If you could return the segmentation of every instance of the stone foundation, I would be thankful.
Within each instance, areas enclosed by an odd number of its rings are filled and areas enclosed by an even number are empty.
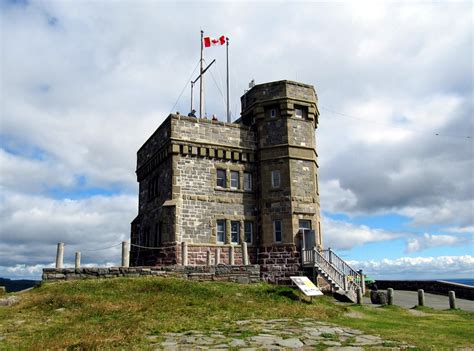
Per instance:
[[[294,245],[287,245],[283,246],[274,246],[261,248],[257,256],[260,266],[261,276],[262,280],[273,284],[284,285],[291,285],[290,276],[296,276],[301,275],[300,257],[300,253]]]
[[[193,280],[206,281],[224,281],[242,283],[256,283],[260,282],[260,267],[257,265],[242,266],[238,265],[231,266],[227,265],[209,266],[183,266],[175,265],[173,266],[151,267],[130,267],[78,268],[80,269],[68,268],[59,269],[53,268],[47,268],[43,269],[42,281],[57,281],[66,280],[89,279],[111,278],[120,277],[138,277],[151,276],[174,277]]]

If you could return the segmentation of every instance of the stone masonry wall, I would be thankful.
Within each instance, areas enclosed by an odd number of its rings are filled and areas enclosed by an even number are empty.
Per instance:
[[[124,277],[144,277],[148,276],[177,277],[192,280],[206,281],[215,280],[242,283],[256,283],[260,282],[260,267],[257,265],[241,266],[237,265],[231,266],[226,265],[212,266],[178,266],[149,267],[128,267],[82,268],[78,269],[70,268],[57,269],[53,268],[47,268],[43,269],[42,281],[55,281],[85,279],[94,279]]]
[[[172,115],[171,135],[172,139],[197,143],[225,145],[234,148],[244,148],[255,149],[255,144],[256,140],[254,131],[249,127],[240,124],[219,122],[208,120]]]
[[[301,274],[300,261],[300,254],[296,246],[286,245],[276,245],[259,249],[258,260],[260,265],[262,281],[263,280],[273,284],[284,285],[290,285],[291,283],[290,276],[297,276]]]
[[[189,243],[204,243],[217,244],[216,237],[216,220],[221,219],[243,221],[255,221],[255,192],[241,189],[222,188],[216,186],[216,172],[217,168],[226,170],[230,179],[230,171],[235,170],[242,174],[241,185],[243,184],[243,172],[247,171],[253,174],[253,168],[247,165],[230,162],[218,162],[208,158],[197,157],[189,156],[179,156],[176,164],[174,184],[179,184],[179,194],[182,200],[180,211],[181,215],[178,219],[179,233],[178,241],[185,241]],[[243,225],[241,225],[241,240],[243,240]],[[230,243],[230,238],[225,243]]]

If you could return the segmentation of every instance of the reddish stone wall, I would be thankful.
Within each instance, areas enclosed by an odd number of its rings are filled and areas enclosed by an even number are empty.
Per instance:
[[[286,245],[284,246],[275,246],[260,248],[258,255],[258,264],[260,264],[261,278],[263,280],[273,284],[284,285],[291,285],[290,276],[296,276],[301,274],[300,259],[300,253],[294,245]]]

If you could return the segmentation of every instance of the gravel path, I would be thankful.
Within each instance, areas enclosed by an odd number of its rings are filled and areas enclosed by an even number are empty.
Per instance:
[[[158,335],[151,335],[147,336],[151,346],[159,350],[188,350],[192,349],[221,350],[227,349],[252,350],[275,350],[288,349],[305,350],[356,351],[368,349],[387,350],[404,350],[413,347],[406,344],[382,339],[378,336],[365,334],[358,330],[339,326],[306,318],[294,320],[285,319],[269,320],[262,320],[258,319],[237,321],[232,329],[239,332],[226,334],[222,332],[205,332],[192,330],[180,333],[165,333]]]

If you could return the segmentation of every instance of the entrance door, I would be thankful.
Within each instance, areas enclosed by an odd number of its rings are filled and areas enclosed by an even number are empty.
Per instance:
[[[299,220],[299,228],[301,235],[302,233],[303,245],[303,249],[310,249],[314,247],[315,247],[315,234],[314,230],[311,230],[311,221],[309,220]]]

